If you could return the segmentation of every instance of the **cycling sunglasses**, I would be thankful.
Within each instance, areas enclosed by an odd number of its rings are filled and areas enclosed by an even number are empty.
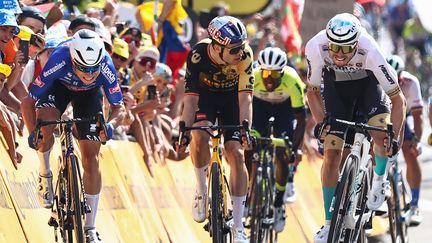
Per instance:
[[[151,69],[155,69],[157,61],[151,58],[147,57],[143,57],[139,60],[139,64],[144,67],[149,67]]]
[[[76,63],[74,63],[75,68],[79,71],[85,73],[94,73],[100,70],[100,65],[97,65],[92,67],[88,67],[82,66]]]
[[[112,54],[112,58],[115,58],[120,59],[121,62],[126,62],[128,59],[124,57],[114,53]]]
[[[134,41],[136,47],[140,47],[141,43],[141,41],[137,38],[132,37],[134,36],[128,35],[124,37],[123,36],[123,40],[129,44],[130,43],[133,41]]]
[[[282,74],[282,72],[278,70],[267,70],[263,69],[262,72],[262,77],[265,79],[270,77],[274,79],[280,78]]]
[[[243,44],[238,46],[231,48],[224,47],[229,50],[229,54],[234,55],[238,54],[240,51],[244,51],[245,47],[245,44]]]
[[[340,51],[341,49],[343,54],[347,54],[353,52],[357,44],[358,43],[355,43],[351,45],[339,45],[331,43],[329,43],[329,48],[331,51],[336,53]]]

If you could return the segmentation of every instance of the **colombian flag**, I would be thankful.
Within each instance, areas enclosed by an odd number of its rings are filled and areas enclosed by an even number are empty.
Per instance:
[[[172,10],[160,27],[159,25],[156,43],[161,54],[160,61],[168,65],[172,70],[175,78],[179,70],[186,61],[187,55],[190,49],[187,43],[183,43],[179,37],[183,34],[183,30],[180,24],[181,21],[187,19],[188,15],[182,6],[180,1],[174,1],[176,2]],[[137,7],[142,20],[144,31],[148,33],[153,27],[155,16],[155,3],[152,1],[146,2]],[[159,16],[162,10],[163,5],[162,3],[158,3],[156,16]]]

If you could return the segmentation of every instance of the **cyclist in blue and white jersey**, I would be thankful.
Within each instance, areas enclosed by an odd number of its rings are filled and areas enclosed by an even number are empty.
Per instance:
[[[387,58],[388,63],[397,71],[399,85],[407,101],[407,118],[412,115],[414,128],[412,129],[407,122],[405,123],[404,140],[401,148],[407,165],[406,178],[411,190],[412,198],[410,202],[410,209],[406,217],[407,222],[412,226],[416,226],[420,224],[422,220],[418,205],[422,176],[421,167],[418,159],[417,158],[421,152],[420,141],[423,131],[423,109],[424,105],[421,93],[419,80],[412,74],[404,70],[405,64],[402,58],[396,55],[393,55]]]
[[[387,63],[376,42],[362,27],[358,19],[351,14],[343,13],[335,16],[328,22],[327,27],[316,35],[307,43],[305,51],[308,65],[307,88],[307,96],[310,109],[316,122],[324,121],[325,112],[337,119],[354,120],[355,106],[367,116],[368,124],[385,128],[388,123],[392,122],[394,127],[395,141],[388,141],[384,133],[376,132],[371,132],[374,143],[375,160],[376,164],[372,186],[366,205],[372,210],[378,209],[390,194],[389,184],[385,177],[385,172],[388,156],[395,154],[399,147],[398,141],[405,116],[405,99],[398,84],[396,73]],[[338,179],[343,147],[347,128],[338,124],[330,124],[330,128],[324,139],[324,162],[322,166],[321,174],[326,223],[315,237],[315,242],[327,242],[332,215],[329,209]],[[323,84],[323,98],[320,94],[321,80]],[[386,146],[391,146],[394,151],[387,152]]]
[[[29,90],[29,96],[24,99],[21,106],[24,120],[29,132],[29,146],[36,149],[40,162],[38,185],[38,194],[41,205],[47,208],[51,208],[53,204],[53,196],[52,173],[49,161],[50,152],[54,143],[54,126],[47,126],[42,128],[42,138],[39,148],[33,143],[35,135],[34,131],[36,119],[47,120],[54,120],[59,119],[70,102],[72,103],[74,116],[80,118],[92,117],[102,111],[102,101],[103,95],[102,88],[111,106],[112,112],[108,118],[107,129],[107,139],[111,138],[113,129],[120,123],[124,116],[124,107],[120,88],[117,82],[116,72],[109,54],[105,51],[103,42],[97,34],[90,30],[83,29],[75,33],[70,41],[65,42],[54,50],[39,76],[32,83]],[[101,242],[95,228],[95,222],[101,186],[101,177],[98,158],[101,143],[95,124],[87,123],[76,124],[78,134],[79,146],[82,158],[82,165],[84,169],[83,178],[87,202],[92,212],[86,215],[84,227],[86,235],[86,242]]]

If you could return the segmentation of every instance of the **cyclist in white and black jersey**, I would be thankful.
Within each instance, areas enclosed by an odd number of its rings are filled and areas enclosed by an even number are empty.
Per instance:
[[[350,120],[354,118],[355,106],[367,116],[368,124],[385,128],[388,123],[393,122],[396,141],[387,141],[385,133],[371,132],[374,142],[374,147],[376,166],[374,170],[374,178],[367,204],[370,210],[375,210],[380,207],[389,195],[389,184],[385,179],[385,172],[388,156],[396,153],[399,146],[398,142],[405,115],[405,99],[398,85],[396,72],[390,67],[374,39],[364,30],[356,17],[347,13],[335,15],[328,23],[326,29],[320,32],[307,43],[305,51],[308,64],[307,89],[308,103],[315,121],[319,123],[323,121],[326,113],[335,118]],[[324,161],[321,172],[326,224],[315,236],[315,242],[327,242],[332,215],[329,211],[332,198],[334,194],[339,174],[339,170],[347,127],[336,124],[330,124],[330,128],[326,133],[324,140]],[[385,147],[392,145],[394,151],[387,152]],[[322,97],[320,93],[320,85],[323,81]],[[388,96],[392,102],[391,107]]]
[[[407,171],[406,178],[411,190],[412,198],[410,202],[410,209],[405,217],[410,226],[416,226],[420,224],[422,220],[418,205],[422,175],[420,164],[417,157],[421,152],[421,148],[419,143],[423,130],[423,101],[420,89],[420,85],[419,81],[415,76],[408,72],[404,71],[405,64],[402,58],[396,55],[393,55],[387,58],[388,63],[397,71],[398,77],[398,82],[407,102],[407,117],[412,115],[414,128],[412,129],[407,122],[405,124],[404,137],[403,143],[401,148],[407,165]]]

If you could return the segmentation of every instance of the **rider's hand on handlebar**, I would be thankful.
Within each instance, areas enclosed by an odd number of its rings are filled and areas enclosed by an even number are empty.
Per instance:
[[[330,130],[330,125],[325,123],[326,122],[320,122],[315,125],[313,132],[314,137],[317,138],[322,144],[324,141],[324,139],[327,134]]]
[[[390,146],[390,149],[388,149],[386,148],[389,148],[389,144],[388,140],[390,139],[386,138],[384,140],[384,147],[387,149],[387,155],[390,157],[395,155],[397,154],[399,150],[401,145],[399,141],[400,140],[395,139],[394,138]]]
[[[41,132],[40,134],[39,132],[39,136],[37,140],[36,137],[36,131],[32,131],[29,136],[28,139],[28,143],[29,147],[33,149],[38,150],[39,144],[41,141],[43,137]]]

